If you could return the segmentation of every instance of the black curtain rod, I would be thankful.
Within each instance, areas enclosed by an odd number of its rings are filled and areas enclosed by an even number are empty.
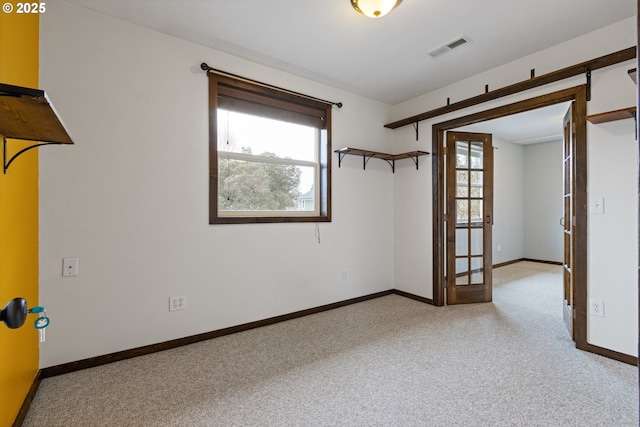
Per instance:
[[[265,87],[275,89],[292,94],[313,100],[332,105],[334,105],[338,108],[342,108],[343,104],[342,102],[335,102],[329,101],[314,97],[304,94],[279,87],[243,77],[227,72],[212,68],[203,62],[200,67],[200,68],[208,73],[214,73],[226,76],[245,81]]]

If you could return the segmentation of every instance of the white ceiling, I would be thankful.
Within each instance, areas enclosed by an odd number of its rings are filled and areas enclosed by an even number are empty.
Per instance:
[[[605,26],[636,15],[636,1],[627,0],[404,0],[397,9],[380,19],[370,19],[356,12],[347,0],[66,0],[71,2],[133,23],[340,88],[393,105]],[[435,59],[427,52],[461,35],[465,35],[470,42]]]
[[[68,0],[66,1],[167,34],[232,54],[265,65],[393,105],[632,16],[636,15],[636,1],[627,0],[404,0],[399,7],[383,18],[371,19],[356,12],[347,0]],[[515,126],[507,140],[518,141],[546,137],[538,131],[535,136],[532,132],[537,126],[524,129],[533,120],[525,117]],[[428,52],[456,38],[462,34],[469,42],[435,59]],[[201,59],[216,69],[216,64],[205,58]]]
[[[565,102],[547,107],[479,123],[456,129],[458,131],[489,133],[506,141],[517,144],[524,145],[554,141],[561,140],[563,136],[563,119],[569,107],[569,102]]]

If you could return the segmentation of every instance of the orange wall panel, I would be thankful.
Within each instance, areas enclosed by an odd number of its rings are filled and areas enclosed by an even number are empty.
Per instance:
[[[20,156],[5,174],[0,173],[0,308],[15,297],[24,297],[30,307],[37,305],[38,299],[38,159],[37,150],[31,150]],[[12,330],[0,323],[0,346],[2,353],[0,360],[0,426],[11,425],[20,409],[38,371],[39,355],[38,333],[33,326],[34,316],[29,316],[23,328]],[[39,60],[39,18],[37,14],[15,14],[15,2],[8,2],[14,5],[13,13],[0,12],[0,82],[10,84],[38,88]],[[9,156],[27,144],[17,141],[8,141]]]

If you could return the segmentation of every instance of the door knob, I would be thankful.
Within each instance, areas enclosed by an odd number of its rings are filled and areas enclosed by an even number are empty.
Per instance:
[[[0,312],[0,321],[4,322],[6,326],[12,329],[16,329],[22,326],[25,322],[27,314],[27,304],[25,299],[21,298],[13,298]]]

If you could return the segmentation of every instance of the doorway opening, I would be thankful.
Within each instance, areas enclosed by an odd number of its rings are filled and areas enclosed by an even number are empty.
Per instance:
[[[571,275],[570,280],[571,291],[568,298],[568,304],[571,308],[570,315],[572,319],[572,335],[577,347],[582,348],[586,347],[587,271],[587,223],[586,104],[586,86],[582,85],[458,118],[433,125],[432,132],[433,154],[433,197],[434,261],[433,304],[440,306],[445,304],[450,287],[447,283],[447,245],[451,240],[452,232],[447,233],[447,196],[445,188],[446,176],[446,133],[474,124],[563,103],[570,103],[573,107],[571,130],[572,142],[574,146],[571,161],[574,165],[575,173],[569,178],[573,188],[571,192],[572,202],[575,207],[571,213],[572,234],[570,260]]]

